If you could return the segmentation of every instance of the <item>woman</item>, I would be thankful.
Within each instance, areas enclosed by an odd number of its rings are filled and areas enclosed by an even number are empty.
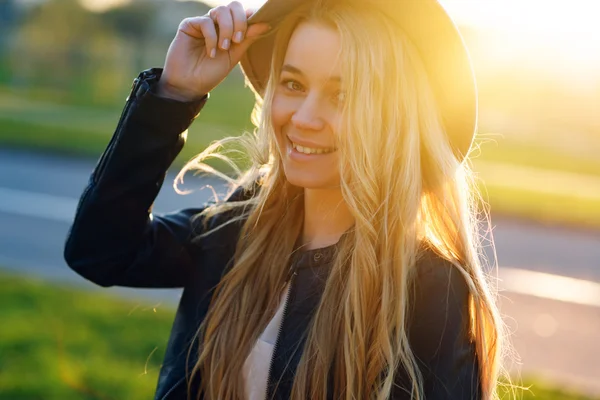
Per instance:
[[[159,379],[156,399],[289,399],[493,399],[500,365],[501,322],[480,262],[475,202],[466,158],[476,124],[476,94],[471,67],[459,33],[437,1],[270,0],[254,15],[236,2],[213,9],[205,16],[183,20],[167,55],[164,69],[145,70],[136,81],[112,141],[102,157],[83,196],[64,251],[67,262],[78,273],[102,286],[184,287]],[[186,130],[207,100],[207,95],[239,61],[257,97],[255,135],[242,137],[254,164],[234,182],[235,189],[226,201],[161,216],[149,212],[167,169],[184,144]],[[202,162],[230,138],[208,148],[185,168],[210,169]]]

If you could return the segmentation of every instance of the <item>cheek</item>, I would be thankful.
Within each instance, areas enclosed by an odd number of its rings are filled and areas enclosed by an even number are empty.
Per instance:
[[[279,135],[283,126],[289,123],[293,114],[293,111],[290,106],[289,101],[287,101],[281,96],[275,94],[271,104],[271,119],[272,125],[275,130],[275,132]]]
[[[338,113],[336,113],[331,120],[330,124],[332,131],[333,135],[335,136],[336,140],[339,140],[341,135],[343,135],[344,130],[341,115]]]
[[[345,130],[342,121],[342,119],[338,113],[333,113],[329,116],[328,123],[331,132],[332,138],[335,143],[336,147],[340,147],[340,140],[343,140]]]

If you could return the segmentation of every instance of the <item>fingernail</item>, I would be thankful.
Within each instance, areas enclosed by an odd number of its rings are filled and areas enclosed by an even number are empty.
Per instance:
[[[213,58],[217,57],[216,56],[216,50],[217,49],[213,48],[210,53],[210,57]]]
[[[243,38],[242,35],[244,34],[240,31],[239,31],[235,33],[234,37],[234,41],[237,43],[241,43]]]
[[[230,45],[230,43],[229,39],[224,39],[222,42],[222,46],[221,46],[223,50],[228,50]]]

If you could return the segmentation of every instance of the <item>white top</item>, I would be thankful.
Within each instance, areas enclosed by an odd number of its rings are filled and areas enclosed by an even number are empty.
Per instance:
[[[275,344],[282,321],[284,307],[288,300],[289,288],[289,283],[283,291],[277,311],[255,344],[244,364],[243,371],[243,376],[245,384],[245,391],[246,395],[245,400],[264,400],[267,394],[266,389],[268,374]]]

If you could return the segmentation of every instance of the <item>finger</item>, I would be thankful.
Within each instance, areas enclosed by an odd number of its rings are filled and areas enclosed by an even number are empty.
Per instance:
[[[237,1],[233,1],[227,6],[230,8],[233,21],[233,34],[232,38],[233,42],[238,43],[242,42],[246,32],[247,26],[247,20],[245,11],[242,4]]]
[[[264,34],[268,32],[272,28],[266,23],[256,23],[258,24],[253,24],[248,27],[245,38],[242,43],[236,44],[232,48],[230,52],[232,60],[235,62],[239,61],[243,55],[251,45],[254,42]]]
[[[216,54],[217,38],[217,32],[213,20],[207,16],[201,16],[199,17],[193,17],[184,19],[180,24],[179,31],[195,39],[204,39],[208,57],[212,57]]]
[[[210,16],[217,22],[219,32],[218,43],[219,47],[224,50],[228,50],[230,48],[232,35],[233,35],[233,19],[231,11],[228,7],[224,6],[219,6],[209,12]]]

